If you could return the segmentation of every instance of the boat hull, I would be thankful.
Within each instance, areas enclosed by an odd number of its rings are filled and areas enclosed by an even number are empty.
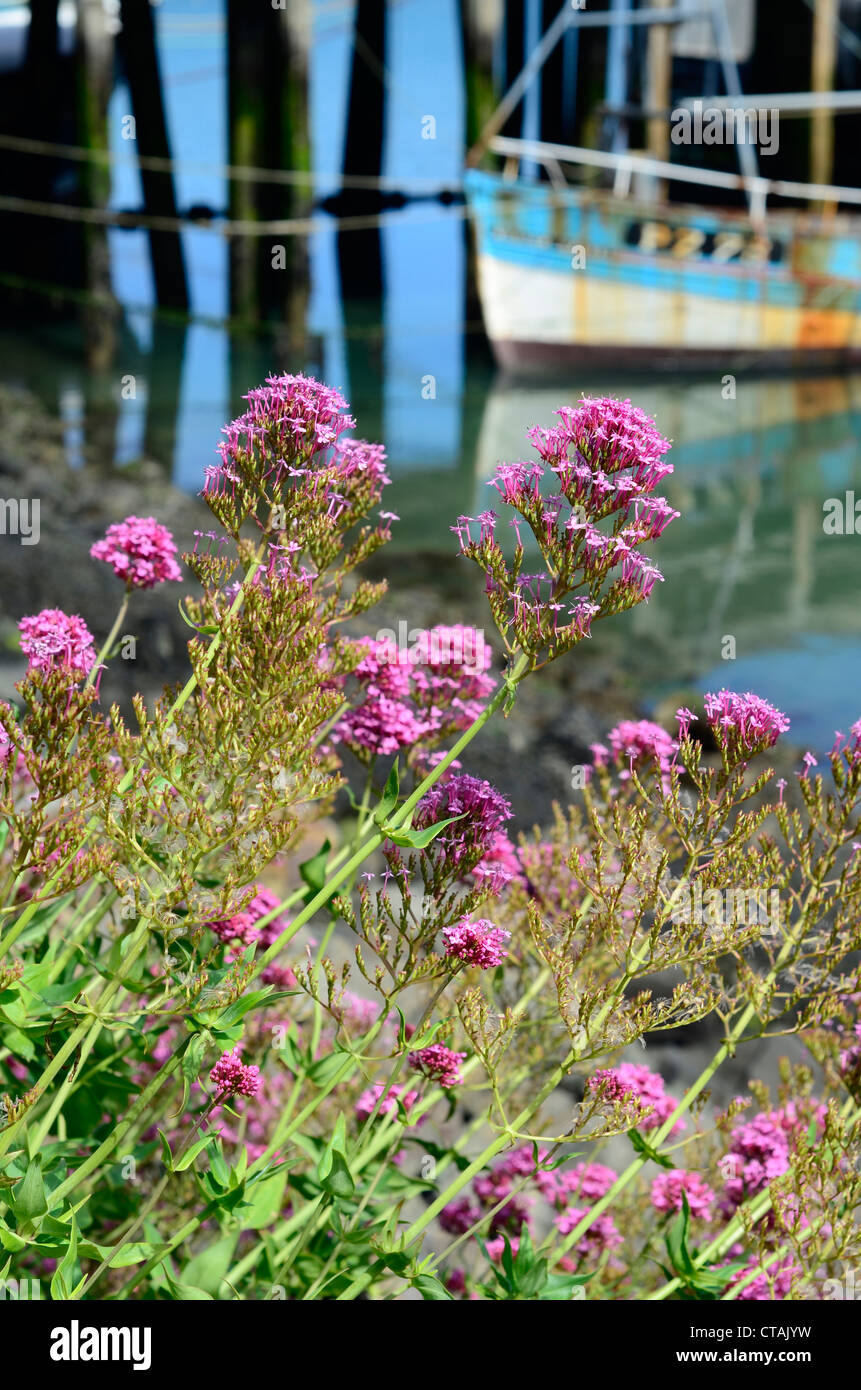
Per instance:
[[[466,187],[476,230],[478,284],[487,332],[497,359],[509,371],[532,374],[560,368],[620,366],[669,370],[833,368],[861,360],[861,238],[858,220],[842,216],[827,223],[807,214],[775,213],[762,228],[741,215],[708,208],[641,204],[584,189],[555,189],[544,183],[510,182],[483,172],[470,172]]]

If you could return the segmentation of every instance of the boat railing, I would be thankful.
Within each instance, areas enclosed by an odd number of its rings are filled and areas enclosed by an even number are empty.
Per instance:
[[[571,187],[561,167],[566,164],[588,166],[615,171],[614,196],[625,197],[629,194],[633,175],[639,173],[669,182],[687,183],[743,192],[748,197],[750,219],[758,223],[765,219],[768,197],[809,200],[836,206],[840,204],[861,205],[861,188],[770,179],[676,164],[647,155],[628,151],[618,153],[504,136],[493,136],[485,148],[505,158],[504,176],[514,180],[521,160],[528,160],[544,166],[553,187]]]

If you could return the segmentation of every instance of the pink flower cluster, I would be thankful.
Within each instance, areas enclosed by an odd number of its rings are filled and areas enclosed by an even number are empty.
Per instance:
[[[639,1106],[646,1107],[646,1114],[637,1121],[637,1126],[647,1131],[660,1128],[676,1108],[677,1103],[672,1096],[666,1094],[663,1078],[645,1066],[629,1063],[622,1063],[615,1068],[597,1071],[588,1081],[586,1089],[593,1093],[599,1093],[604,1100],[611,1102],[631,1100]],[[685,1129],[685,1122],[680,1118],[674,1122],[669,1134]]]
[[[445,955],[461,961],[470,966],[482,969],[495,968],[508,954],[502,943],[510,937],[510,932],[497,927],[487,919],[471,919],[466,914],[456,924],[443,928],[442,937],[445,944]]]
[[[660,726],[648,720],[622,721],[611,730],[608,737],[613,756],[617,763],[627,763],[627,769],[623,769],[620,774],[622,780],[628,779],[635,767],[657,763],[663,782],[667,783],[669,771],[679,744]],[[596,766],[605,768],[609,757],[607,748],[601,744],[592,744],[591,748]]]
[[[531,1145],[512,1151],[474,1179],[472,1197],[463,1196],[448,1204],[439,1216],[440,1226],[450,1234],[461,1235],[484,1220],[488,1223],[487,1253],[493,1262],[501,1260],[507,1236],[515,1253],[523,1225],[529,1226],[531,1210],[539,1193],[556,1211],[555,1224],[562,1235],[570,1233],[590,1209],[589,1205],[605,1195],[618,1177],[615,1171],[601,1164],[579,1163],[569,1169],[540,1167],[548,1158],[548,1150],[540,1149],[537,1155]],[[600,1256],[618,1247],[623,1239],[610,1216],[603,1212],[573,1247],[577,1257]],[[560,1262],[560,1268],[570,1270],[576,1265],[565,1256]]]
[[[490,1218],[490,1234],[493,1239],[503,1230],[516,1235],[524,1224],[528,1224],[530,1210],[536,1198],[525,1189],[513,1195],[512,1190],[522,1179],[535,1177],[535,1161],[531,1147],[525,1147],[513,1151],[497,1161],[489,1172],[480,1174],[473,1180],[473,1190],[481,1209],[488,1211],[500,1203],[505,1202]],[[500,1237],[498,1254],[502,1253],[503,1243]],[[494,1252],[489,1246],[489,1252],[494,1259]]]
[[[181,580],[182,575],[175,558],[176,550],[170,531],[152,517],[141,518],[131,515],[121,522],[108,526],[105,538],[95,543],[90,550],[91,557],[107,562],[129,590],[136,588],[151,589],[158,583]]]
[[[599,1163],[579,1163],[570,1168],[540,1169],[536,1172],[535,1183],[545,1200],[557,1209],[565,1208],[574,1197],[584,1198],[591,1202],[597,1201],[606,1194],[616,1181],[618,1174],[612,1169]],[[542,1161],[547,1156],[541,1151],[538,1158]]]
[[[58,609],[45,609],[35,615],[22,618],[18,624],[21,635],[21,649],[29,658],[30,668],[51,671],[62,669],[77,677],[88,675],[96,660],[93,638],[83,619],[77,614],[68,615]]]
[[[509,884],[516,881],[526,887],[527,881],[518,850],[504,830],[498,830],[493,832],[479,862],[472,871],[472,878],[479,884],[487,887],[492,894],[497,894]]]
[[[541,456],[558,468],[570,467],[568,456],[572,451],[593,470],[616,476],[630,470],[636,489],[649,491],[673,469],[663,460],[671,445],[658,431],[652,418],[629,400],[583,397],[578,408],[565,407],[556,412],[562,423],[557,429],[545,431],[537,428],[529,431],[529,437]]]
[[[722,1158],[719,1165],[727,1180],[724,1189],[726,1202],[731,1210],[765,1188],[790,1168],[793,1144],[814,1120],[821,1129],[825,1111],[824,1106],[802,1107],[795,1102],[790,1102],[785,1106],[767,1113],[761,1113],[732,1132],[729,1151]]]
[[[712,1219],[712,1204],[715,1199],[715,1193],[697,1172],[677,1169],[663,1172],[654,1179],[651,1189],[651,1199],[653,1207],[661,1213],[679,1212],[683,1210],[683,1194],[687,1199],[691,1216],[708,1221]]]
[[[261,928],[257,925],[260,920],[280,904],[281,900],[275,893],[264,885],[257,883],[255,894],[245,910],[228,918],[212,920],[206,924],[221,941],[234,947],[244,947],[256,943],[262,951],[268,949],[289,925],[289,920],[279,914]],[[291,968],[273,962],[262,971],[261,979],[264,984],[272,984],[279,989],[293,989],[296,985],[296,978]],[[224,956],[227,963],[234,959],[236,953],[232,951]]]
[[[707,693],[704,698],[706,718],[720,746],[725,749],[732,762],[744,761],[774,745],[779,735],[790,728],[789,718],[760,697],[750,692],[742,694],[723,689],[716,693]]]
[[[431,858],[465,872],[477,872],[481,864],[480,876],[496,891],[507,882],[516,870],[512,862],[515,852],[507,836],[500,837],[503,827],[513,814],[509,800],[487,781],[468,774],[457,774],[435,784],[418,803],[413,823],[416,828],[424,828],[452,817],[460,817],[439,833],[427,851]]]
[[[338,391],[309,377],[289,374],[267,378],[266,384],[249,392],[246,398],[248,407],[245,413],[223,428],[226,439],[218,445],[221,462],[206,469],[204,494],[232,493],[243,477],[243,455],[265,447],[269,463],[269,478],[275,488],[279,488],[296,475],[294,460],[308,465],[318,453],[334,447],[343,431],[355,427],[355,421],[347,412],[347,403]]]
[[[419,1097],[419,1092],[415,1090],[407,1090],[404,1086],[396,1085],[386,1088],[383,1083],[375,1083],[360,1095],[355,1107],[355,1114],[361,1122],[368,1120],[382,1097],[377,1114],[382,1117],[397,1114],[399,1102],[408,1112]]]
[[[335,730],[334,737],[384,757],[465,729],[474,721],[496,682],[486,674],[492,656],[477,629],[460,625],[451,627],[441,626],[411,634],[414,644],[406,650],[399,647],[394,635],[375,638],[354,673],[361,686],[362,702],[346,714]]]
[[[268,378],[265,385],[247,393],[247,410],[223,430],[225,438],[219,445],[220,463],[207,468],[203,492],[223,526],[239,526],[248,514],[256,516],[261,492],[269,504],[289,505],[287,544],[276,549],[281,573],[313,584],[322,555],[330,543],[332,556],[338,551],[341,535],[367,515],[390,480],[385,471],[385,451],[381,445],[341,437],[355,424],[340,393],[308,376],[287,374]],[[375,534],[380,542],[390,539],[393,513],[382,512]],[[295,569],[312,536],[315,560],[312,568]]]
[[[255,1065],[246,1065],[242,1063],[238,1048],[223,1054],[210,1072],[210,1080],[217,1090],[220,1101],[237,1094],[249,1097],[256,1095],[261,1085],[259,1067]]]
[[[405,702],[382,695],[366,700],[357,708],[348,712],[334,730],[333,740],[355,745],[375,755],[388,756],[412,747],[431,732],[431,725]]]
[[[455,1052],[442,1044],[433,1044],[409,1054],[409,1062],[411,1067],[436,1080],[443,1089],[449,1089],[462,1083],[464,1079],[459,1066],[466,1058],[466,1053]]]
[[[213,920],[206,924],[224,943],[238,942],[245,946],[257,941],[265,948],[272,944],[285,929],[288,923],[283,917],[277,916],[262,928],[257,928],[258,921],[280,904],[281,900],[274,892],[262,884],[257,884],[255,893],[245,910],[229,918]]]
[[[609,1213],[605,1212],[597,1217],[574,1244],[573,1249],[579,1258],[596,1258],[606,1252],[611,1251],[623,1243],[623,1237]],[[567,1209],[556,1218],[556,1226],[563,1236],[571,1233],[588,1213],[590,1208],[573,1206]],[[564,1260],[560,1262],[563,1268],[574,1268],[573,1262]]]
[[[793,1281],[803,1272],[790,1256],[772,1263],[767,1270],[749,1282],[737,1296],[739,1301],[775,1301],[789,1299]],[[748,1262],[747,1266],[739,1271],[730,1281],[728,1288],[731,1289],[748,1276],[751,1271],[759,1265],[760,1259],[754,1255]]]
[[[504,502],[518,513],[510,523],[522,548],[521,517],[537,541],[548,569],[532,576],[508,572],[496,533],[497,515],[490,509],[476,518],[461,516],[455,527],[463,554],[476,561],[486,574],[488,593],[505,602],[521,644],[533,650],[566,648],[590,634],[592,620],[601,613],[618,612],[648,598],[661,573],[637,551],[643,542],[659,537],[668,524],[679,515],[663,498],[650,495],[659,481],[673,470],[663,458],[670,446],[647,415],[627,401],[585,398],[577,408],[556,411],[561,423],[549,429],[536,427],[527,432],[543,463],[500,463],[491,484]],[[559,491],[544,494],[545,463],[549,467]],[[584,584],[588,591],[566,606],[565,597]],[[476,537],[470,528],[477,522],[480,529]]]

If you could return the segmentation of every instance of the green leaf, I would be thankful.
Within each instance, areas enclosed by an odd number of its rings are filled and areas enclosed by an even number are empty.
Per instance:
[[[548,1276],[539,1296],[541,1301],[572,1301],[592,1275],[581,1276],[562,1274],[553,1274]]]
[[[166,1167],[170,1172],[174,1171],[173,1166],[173,1158],[169,1141],[161,1129],[158,1129],[158,1133],[161,1143],[163,1155],[163,1159]]]
[[[51,1280],[50,1289],[52,1299],[57,1300],[67,1301],[69,1297],[69,1290],[80,1276],[80,1267],[77,1262],[78,1230],[76,1219],[73,1212],[68,1247],[62,1260],[58,1265]]]
[[[429,1028],[424,1031],[417,1037],[415,1036],[409,1040],[410,1051],[418,1051],[423,1049],[429,1045],[445,1021],[441,1019],[434,1022]]]
[[[231,1187],[235,1187],[242,1183],[246,1175],[248,1160],[248,1151],[246,1145],[240,1144],[236,1163],[231,1167],[230,1171]]]
[[[275,1049],[290,1071],[297,1076],[303,1074],[305,1067],[305,1059],[293,1036],[292,1031],[283,1034],[279,1039]]]
[[[344,1071],[344,1065],[347,1059],[353,1060],[353,1054],[344,1049],[337,1049],[314,1062],[306,1071],[306,1078],[314,1086],[323,1089]]]
[[[390,771],[379,803],[374,813],[374,820],[381,825],[396,807],[399,795],[399,759],[396,759]]]
[[[342,1198],[350,1197],[355,1190],[355,1184],[349,1170],[346,1154],[346,1141],[345,1118],[342,1112],[338,1117],[331,1139],[321,1155],[317,1168],[317,1177],[323,1189],[331,1195]]]
[[[181,1272],[180,1278],[181,1284],[203,1291],[204,1295],[215,1297],[218,1293],[224,1277],[231,1265],[238,1238],[236,1231],[216,1241],[191,1259]]]
[[[327,872],[327,864],[331,849],[331,843],[327,838],[323,845],[316,855],[299,866],[300,873],[308,888],[303,900],[306,905],[312,901],[325,887]],[[331,893],[327,899],[325,906],[329,908],[337,893]]]
[[[383,826],[389,839],[397,846],[423,849],[435,839],[445,827],[463,818],[466,813],[462,813],[461,815],[450,817],[425,828],[417,830],[390,830]]]
[[[320,849],[315,855],[298,866],[301,877],[311,891],[311,896],[315,896],[324,886],[326,879],[326,868],[331,849],[331,843],[327,837]]]
[[[181,1073],[183,1080],[183,1090],[179,1108],[180,1113],[184,1111],[188,1098],[191,1085],[198,1077],[210,1036],[206,1030],[202,1030],[191,1035],[184,1047],[181,1060]]]
[[[0,1244],[5,1250],[16,1253],[25,1248],[30,1242],[9,1229],[1,1220],[0,1222]]]
[[[281,1211],[288,1175],[285,1169],[250,1187],[250,1194],[241,1213],[242,1229],[256,1230],[269,1225]]]
[[[181,1283],[173,1278],[163,1263],[159,1268],[164,1271],[166,1284],[174,1300],[181,1301],[213,1301],[213,1295],[200,1288]]]
[[[520,1234],[518,1251],[513,1262],[513,1270],[517,1290],[524,1298],[536,1298],[546,1282],[548,1273],[548,1260],[538,1258],[533,1246],[528,1229],[524,1224]]]
[[[687,1242],[690,1212],[686,1194],[682,1191],[682,1210],[668,1231],[666,1237],[666,1246],[673,1269],[681,1277],[687,1280],[691,1276],[696,1274],[696,1270],[687,1247]]]
[[[378,1256],[382,1264],[396,1274],[405,1275],[412,1265],[413,1261],[406,1252],[397,1250],[379,1250]]]
[[[331,1170],[333,1158],[336,1152],[346,1157],[345,1148],[346,1143],[345,1128],[345,1118],[342,1112],[338,1117],[332,1136],[321,1156],[317,1166],[317,1176],[320,1181],[324,1180]]]
[[[224,1158],[220,1143],[217,1142],[210,1155],[210,1172],[217,1185],[223,1189],[227,1189],[230,1182],[230,1172]]]
[[[345,1157],[338,1153],[332,1155],[332,1162],[327,1177],[321,1180],[321,1185],[326,1192],[333,1196],[343,1199],[349,1198],[355,1191],[355,1185]]]
[[[91,1256],[89,1243],[80,1245],[80,1254],[86,1257],[95,1257],[106,1260],[110,1256],[110,1267],[116,1269],[130,1267],[144,1262],[156,1254],[157,1250],[166,1246],[158,1247],[150,1242],[128,1242],[117,1248],[113,1254],[114,1247],[99,1246],[95,1248],[95,1255]]]
[[[41,1168],[41,1158],[35,1157],[30,1160],[24,1179],[12,1190],[11,1199],[12,1208],[19,1220],[32,1221],[48,1212],[48,1208]]]
[[[184,1154],[174,1162],[173,1171],[179,1173],[187,1170],[203,1150],[209,1145],[214,1142],[215,1136],[211,1134],[206,1134],[192,1144]]]
[[[635,1150],[649,1160],[666,1169],[672,1170],[674,1166],[673,1162],[666,1156],[654,1149],[637,1129],[633,1128],[626,1132]]]
[[[229,1027],[241,1021],[248,1012],[256,1007],[272,993],[273,986],[269,985],[259,990],[252,991],[236,1000],[220,1013],[218,1017],[219,1027]]]
[[[192,1033],[183,1051],[181,1062],[181,1073],[191,1083],[198,1078],[209,1040],[206,1031]]]
[[[184,608],[182,599],[178,603],[178,608],[180,615],[185,623],[193,630],[200,635],[212,635],[217,634],[220,630],[219,626],[214,624],[198,625],[189,617]]]

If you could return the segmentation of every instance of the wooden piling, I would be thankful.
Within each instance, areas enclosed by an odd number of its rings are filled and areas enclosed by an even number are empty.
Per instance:
[[[76,43],[77,47],[76,88],[77,143],[94,152],[108,153],[107,109],[113,82],[113,40],[107,29],[102,0],[78,0]],[[114,361],[117,339],[118,305],[112,290],[107,230],[104,226],[84,222],[83,227],[84,284],[87,294],[83,317],[86,362],[94,370],[106,370]],[[106,208],[110,193],[110,169],[106,159],[81,162],[79,177],[80,201],[85,208]]]
[[[383,0],[357,0],[354,19],[352,56],[343,160],[343,175],[378,180],[382,172],[385,98],[386,32],[386,5]],[[338,235],[338,257],[342,294],[345,300],[377,300],[383,294],[383,272],[379,229],[376,225],[358,229],[344,229]],[[338,215],[375,218],[382,209],[383,201],[379,187],[355,187],[347,183],[338,198]]]
[[[268,46],[273,40],[273,13],[270,6],[248,5],[246,0],[227,0],[228,107],[229,161],[231,165],[260,167],[264,162],[264,145],[266,136],[265,75],[268,62]],[[255,321],[260,315],[261,301],[260,249],[257,237],[236,235],[230,241],[230,307],[232,316]],[[259,221],[258,188],[254,181],[233,178],[230,183],[229,210],[231,221]]]
[[[312,12],[311,0],[283,0],[282,6],[275,8],[280,30],[278,50],[281,56],[280,70],[273,74],[272,106],[278,110],[279,141],[277,149],[269,150],[272,166],[310,175],[311,159],[308,74],[311,40]],[[303,366],[307,345],[307,320],[310,268],[307,236],[281,237],[285,252],[286,270],[279,271],[273,268],[270,242],[268,263],[264,269],[268,278],[267,306],[275,322],[280,351],[292,360],[299,358]],[[261,216],[306,219],[312,212],[313,190],[310,179],[286,185],[269,185],[279,193],[278,201],[261,208]]]
[[[499,99],[494,60],[495,35],[500,31],[504,15],[503,0],[460,0],[460,21],[463,61],[465,102],[465,141],[467,149],[473,145],[495,109]]]
[[[248,5],[247,0],[228,0],[229,158],[232,165],[264,169],[306,172],[310,169],[310,142],[308,109],[308,59],[311,19],[310,0],[290,0],[289,4]],[[307,249],[303,238],[240,236],[231,239],[231,314],[247,322],[266,318],[278,325],[304,315],[302,296],[299,309],[291,308],[295,289],[307,280]],[[230,218],[253,223],[307,216],[311,206],[311,185],[243,178],[230,180]]]
[[[54,144],[58,137],[59,43],[58,0],[31,0],[30,17],[19,99],[13,102],[14,115],[10,130],[27,138]],[[55,264],[70,240],[68,230],[46,218],[23,218],[15,216],[6,267],[34,281],[45,280],[45,267]],[[40,202],[52,202],[58,166],[56,157],[46,150],[34,155],[7,152],[4,158],[4,190]]]
[[[135,146],[140,157],[170,160],[171,154],[163,97],[156,41],[154,12],[148,0],[121,0],[121,51],[131,96],[135,127]],[[149,230],[148,235],[157,303],[160,307],[187,310],[189,302],[187,281],[181,237],[178,230]],[[171,169],[152,169],[142,165],[140,171],[146,213],[152,216],[176,218],[178,214],[173,174]]]

